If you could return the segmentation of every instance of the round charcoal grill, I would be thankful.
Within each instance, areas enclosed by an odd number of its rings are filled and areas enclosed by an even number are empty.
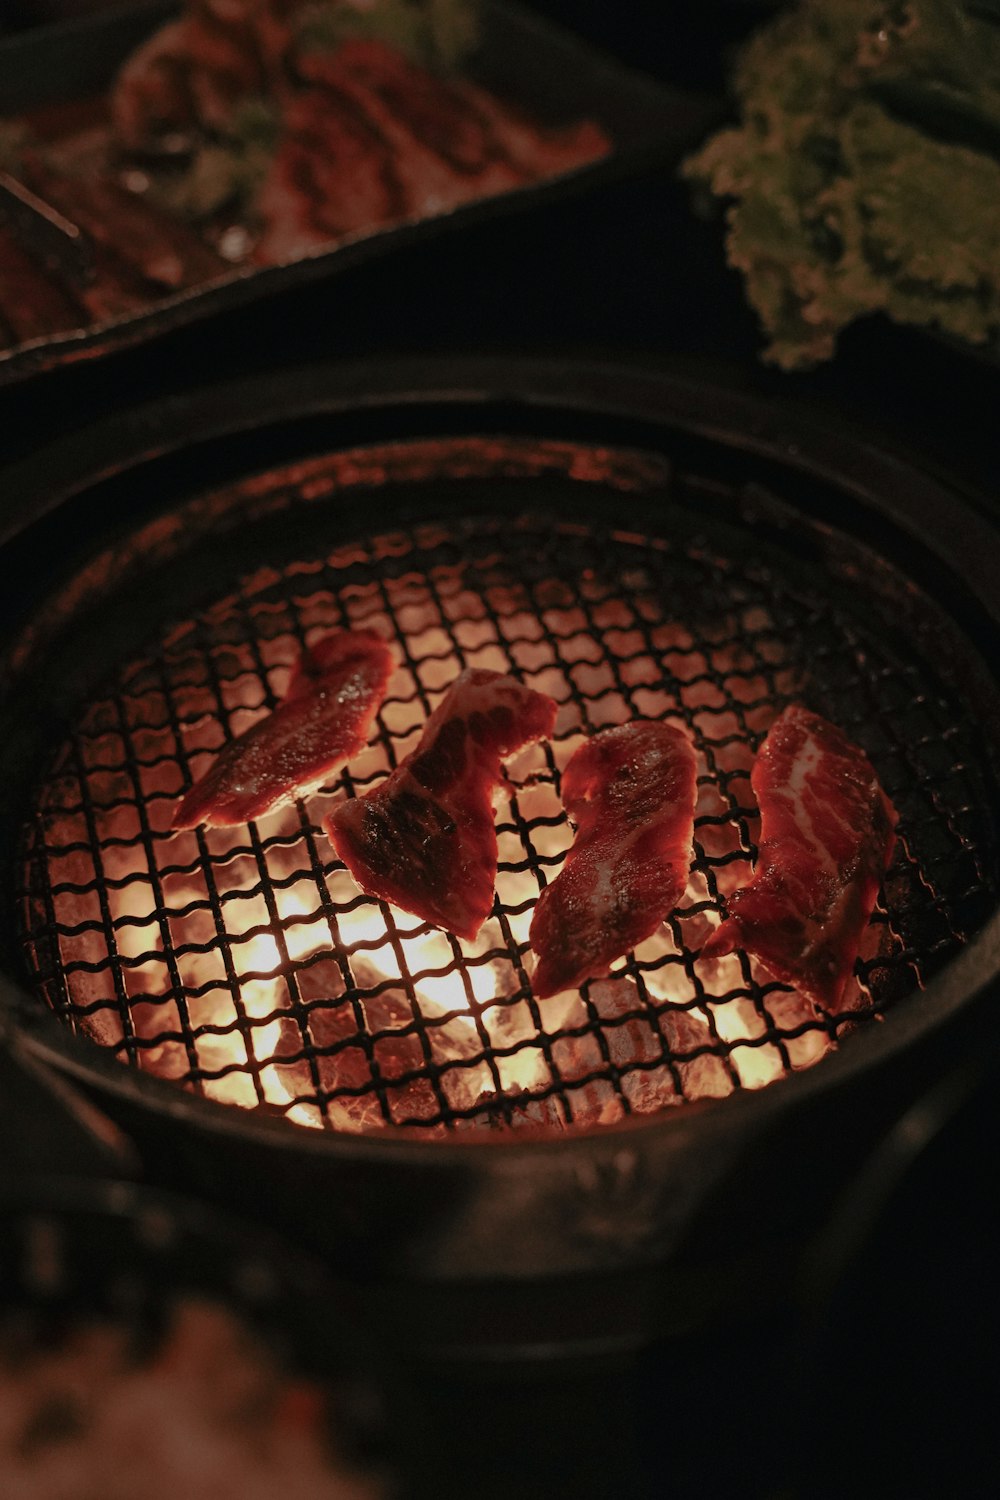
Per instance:
[[[772,1100],[803,1101],[803,1086],[843,1081],[938,1025],[992,973],[974,958],[998,900],[996,688],[971,639],[991,624],[966,586],[885,508],[860,505],[851,480],[814,470],[757,432],[719,435],[716,407],[655,379],[614,394],[593,374],[567,398],[567,377],[537,372],[526,402],[446,397],[432,381],[407,403],[395,392],[357,402],[279,390],[249,449],[223,435],[247,422],[239,407],[178,415],[172,457],[135,454],[154,477],[145,514],[124,511],[138,491],[134,462],[75,501],[90,539],[87,555],[34,610],[9,651],[9,672],[52,710],[13,741],[32,750],[10,825],[18,965],[35,1002],[22,1010],[35,1045],[135,1116],[153,1108],[181,1137],[224,1136],[311,1164],[302,1175],[377,1161],[397,1175],[415,1161],[492,1180],[492,1224],[529,1153],[548,1204],[535,1241],[507,1258],[579,1263],[613,1233],[660,1247],[717,1170],[702,1160],[697,1183],[678,1191],[675,1167],[697,1138],[723,1162]],[[758,825],[748,778],[754,755],[776,713],[795,700],[822,712],[865,748],[900,815],[898,849],[840,1011],[822,1013],[740,955],[710,963],[699,956],[731,893],[751,873]],[[500,859],[494,913],[469,944],[360,893],[336,857],[321,824],[333,804],[377,784],[415,744],[428,714],[464,666],[508,671],[560,703],[554,738],[511,759],[496,811]],[[694,861],[685,898],[657,934],[582,991],[536,1000],[527,930],[538,892],[556,873],[573,835],[559,797],[560,771],[586,734],[639,717],[677,721],[692,733],[699,759]],[[398,664],[368,748],[318,792],[245,827],[169,832],[173,806],[225,743],[275,707],[303,645],[342,626],[375,630],[391,642]],[[590,1219],[553,1252],[551,1224],[563,1214],[567,1171]],[[487,1228],[466,1208],[464,1265],[480,1253]],[[649,1150],[675,1165],[650,1177]],[[639,1203],[630,1238],[622,1205]],[[658,1222],[669,1192],[671,1227]]]
[[[473,499],[476,473],[545,474],[551,486],[596,490],[610,518],[568,522],[557,512],[457,515],[330,542],[345,530],[342,513],[310,519],[308,549],[262,544],[258,566],[234,568],[196,613],[173,615],[82,704],[40,786],[26,831],[23,934],[33,980],[57,1014],[126,1063],[229,1103],[273,1108],[300,1124],[347,1129],[594,1125],[767,1083],[818,1061],[844,1030],[875,1016],[915,987],[974,930],[996,889],[995,852],[988,841],[991,788],[978,761],[971,711],[889,624],[866,589],[867,618],[817,576],[742,547],[739,535],[692,529],[654,465],[581,445],[465,438],[343,453],[270,477],[270,503],[291,510],[318,493],[344,500],[361,487],[455,482]],[[726,894],[749,876],[756,822],[748,777],[754,752],[774,715],[790,699],[806,699],[866,746],[901,817],[899,855],[843,1012],[828,1016],[755,972],[745,957],[711,964],[698,957]],[[374,786],[414,745],[428,714],[463,667],[512,672],[561,704],[553,741],[516,757],[497,814],[500,856],[495,913],[475,943],[464,943],[361,894],[326,840],[321,819],[336,801]],[[541,1003],[532,997],[527,932],[537,892],[554,873],[572,836],[559,796],[559,770],[588,733],[638,717],[677,719],[692,732],[700,758],[695,861],[685,901],[666,926],[603,981]],[[376,631],[391,640],[399,662],[372,745],[321,793],[247,827],[170,833],[175,801],[224,743],[274,708],[304,643],[343,626]],[[629,507],[650,490],[665,495],[656,534]],[[246,485],[213,496],[213,511],[243,508]]]

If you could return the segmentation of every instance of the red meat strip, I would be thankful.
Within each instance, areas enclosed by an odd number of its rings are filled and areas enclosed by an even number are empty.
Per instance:
[[[460,676],[428,720],[417,747],[379,788],[337,807],[325,825],[338,854],[362,889],[461,937],[473,939],[492,908],[498,856],[492,797],[501,777],[501,758],[552,733],[557,706],[553,700],[495,671],[469,669]]]
[[[96,176],[75,179],[46,165],[36,152],[25,152],[22,168],[23,179],[39,196],[80,226],[96,247],[98,275],[114,280],[116,271],[124,285],[135,279],[148,300],[149,287],[172,292],[186,286],[212,280],[231,269],[191,229],[110,181]]]
[[[371,633],[342,631],[322,638],[304,653],[292,676],[286,696],[271,715],[228,744],[221,752],[206,775],[188,791],[176,810],[172,825],[176,830],[204,824],[227,827],[257,818],[309,787],[317,784],[364,746],[395,664],[387,643]]]
[[[538,958],[532,982],[536,996],[546,997],[607,973],[612,961],[651,935],[677,903],[686,886],[691,858],[696,785],[695,753],[688,737],[681,729],[653,721],[637,721],[595,734],[572,756],[562,777],[564,807],[577,826],[577,837],[558,876],[540,895],[530,929],[530,943]]]
[[[358,39],[345,42],[332,53],[304,54],[298,63],[302,88],[287,101],[282,140],[257,201],[265,228],[254,254],[263,263],[288,260],[351,236],[418,216],[444,212],[472,198],[517,187],[526,175],[499,156],[471,111],[446,83],[411,63],[380,41]]]
[[[771,728],[750,774],[762,817],[759,856],[752,880],[730,897],[728,916],[703,949],[704,956],[715,957],[740,949],[755,956],[775,978],[790,985],[823,1009],[837,1010],[894,847],[897,816],[865,754],[835,726],[799,705],[787,708]]]
[[[405,217],[407,210],[385,139],[350,99],[322,88],[305,89],[289,99],[285,114],[285,134],[257,198],[257,210],[265,227],[256,249],[256,258],[265,264],[286,262],[359,231],[368,231]]]

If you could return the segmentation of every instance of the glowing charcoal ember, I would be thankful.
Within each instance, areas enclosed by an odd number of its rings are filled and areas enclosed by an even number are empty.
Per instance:
[[[224,747],[209,770],[182,799],[174,815],[173,827],[180,830],[200,825],[231,826],[260,817],[310,786],[318,784],[364,746],[396,663],[384,640],[368,632],[337,632],[309,646],[294,670],[286,696],[274,712]]]
[[[566,767],[561,784],[566,811],[577,826],[576,839],[557,878],[540,895],[530,929],[530,944],[539,957],[531,983],[538,997],[551,995],[607,973],[613,961],[651,935],[675,906],[688,884],[696,793],[696,761],[691,741],[683,731],[665,723],[639,721],[600,732],[582,745]]]
[[[684,1097],[694,1099],[724,1097],[733,1091],[734,1082],[717,1050],[717,1043],[710,1030],[706,1016],[697,1010],[671,1008],[659,1014],[659,1026],[670,1054],[674,1058]]]
[[[281,937],[265,928],[267,910],[257,898],[240,904],[248,936],[231,950],[239,984],[239,1008],[219,985],[224,974],[217,951],[179,951],[175,960],[185,987],[188,1030],[194,1029],[202,1088],[211,1097],[248,1108],[262,1105],[277,1109],[296,1124],[359,1131],[418,1121],[439,1115],[444,1097],[452,1110],[469,1109],[491,1081],[488,1068],[474,1064],[484,1045],[469,1005],[495,999],[504,986],[492,963],[468,962],[468,991],[445,934],[409,931],[406,918],[393,922],[397,938],[392,940],[381,912],[367,904],[342,916],[341,947],[334,951],[325,923],[300,920],[309,915],[304,898],[294,888],[283,892]],[[161,1075],[182,1079],[189,1064],[183,1046],[180,1010],[168,996],[151,994],[131,1007],[140,1067]],[[510,1046],[530,1034],[530,1017],[495,1004],[482,1024],[497,1045]],[[190,912],[185,931],[195,949],[211,945],[211,914]],[[517,1052],[523,1076],[507,1065],[499,1068],[503,1084],[523,1087],[538,1080]],[[397,955],[397,941],[414,995],[411,1002]],[[192,889],[177,891],[177,901],[189,908]]]
[[[820,1059],[831,1048],[831,1037],[817,1021],[814,1008],[799,993],[792,991],[770,991],[763,1001],[770,1020],[781,1039],[781,1045],[788,1060],[788,1066],[794,1070],[807,1068]]]
[[[790,985],[823,1009],[835,1011],[839,1006],[895,845],[896,814],[864,753],[835,726],[795,704],[774,723],[757,757],[751,779],[762,817],[759,857],[752,881],[730,896],[728,918],[705,945],[704,958],[719,957],[740,948],[756,957],[772,976]]]
[[[749,882],[761,824],[751,784],[756,746],[810,672],[815,600],[784,594],[781,580],[693,546],[521,516],[488,515],[319,541],[307,553],[264,551],[199,610],[171,616],[78,711],[26,831],[22,905],[28,965],[58,1015],[128,1065],[217,1100],[278,1115],[292,1126],[449,1136],[454,1131],[570,1132],[766,1085],[810,1064],[911,989],[923,961],[908,910],[924,913],[938,886],[899,761],[892,795],[912,815],[910,838],[885,887],[891,923],[877,913],[835,1017],[775,979],[756,955],[704,953],[735,889]],[[362,892],[325,837],[323,821],[351,796],[377,787],[416,749],[427,727],[427,704],[440,705],[463,666],[506,674],[560,703],[554,733],[505,757],[495,798],[496,876],[494,905],[473,941]],[[572,758],[609,726],[643,720],[685,725],[697,752],[692,869],[669,917],[588,985],[540,999],[532,988],[529,936],[540,889],[555,880],[575,839],[560,790]],[[187,774],[207,768],[230,738],[261,722],[269,690],[293,703],[307,676],[289,681],[300,644],[347,625],[398,644],[399,665],[378,715],[379,732],[350,760],[350,772],[255,824],[169,831]],[[294,469],[311,505],[362,484],[367,497],[407,446],[397,443]],[[254,480],[254,501],[284,509],[288,475]],[[464,441],[454,454],[463,480],[486,460]],[[837,647],[845,680],[856,664],[854,636]],[[883,717],[865,731],[891,741],[902,726]],[[546,444],[543,464],[571,462]],[[881,663],[879,641],[865,637],[871,661]],[[905,755],[925,753],[911,736]]]
[[[458,1129],[487,1126],[496,1130],[547,1131],[567,1129],[567,1117],[558,1094],[564,1092],[572,1112],[572,1127],[591,1127],[614,1122],[629,1113],[646,1114],[701,1098],[720,1098],[732,1092],[736,1083],[718,1052],[718,1045],[703,1011],[658,1006],[655,1011],[643,1003],[635,985],[625,978],[591,983],[586,1006],[580,996],[567,1000],[557,1016],[547,1017],[549,1024],[581,1033],[566,1036],[552,1048],[561,1083],[556,1090],[546,1064],[535,1049],[528,1049],[537,1057],[533,1084],[526,1080],[522,1088],[506,1087],[501,1095],[483,1094],[477,1114],[455,1123]],[[607,1076],[612,1068],[618,1075],[617,1085]]]
[[[285,112],[285,136],[260,189],[256,204],[265,228],[254,248],[254,259],[262,264],[286,264],[356,232],[369,231],[401,217],[398,192],[388,169],[384,145],[347,101],[321,89],[308,89],[291,98]],[[326,149],[317,151],[317,141],[323,141]]]
[[[759,1089],[783,1075],[784,1068],[780,1048],[767,1040],[768,1020],[762,1008],[749,999],[742,996],[711,1007],[714,1030],[725,1046],[731,1070],[743,1089]],[[738,984],[738,968],[732,984]]]
[[[633,981],[620,977],[589,984],[586,1003],[578,999],[568,1024],[589,1028],[559,1054],[560,1070],[570,1086],[574,1123],[579,1125],[607,1123],[627,1113],[649,1113],[701,1097],[722,1097],[732,1091],[734,1084],[721,1058],[710,1050],[717,1046],[702,1011],[645,1005]],[[609,1074],[612,1068],[618,1076],[617,1086],[609,1077],[588,1078],[594,1072]]]
[[[482,1108],[475,1114],[456,1120],[454,1127],[457,1131],[492,1129],[497,1131],[514,1130],[546,1134],[566,1128],[566,1116],[557,1098],[552,1095],[535,1099],[527,1095],[500,1095],[484,1093],[477,1102]]]
[[[418,41],[420,30],[438,31],[432,7],[416,19],[398,15],[396,45],[368,32],[367,3],[356,6],[341,35],[316,36],[310,0],[208,6],[189,0],[183,14],[156,33],[122,66],[110,96],[114,141],[158,199],[210,226],[223,209],[240,220],[232,225],[237,260],[251,254],[258,265],[284,263],[367,233],[434,215],[580,168],[607,156],[613,143],[596,122],[581,121],[555,127],[533,122],[482,88],[459,80],[451,69],[424,66],[411,51],[431,62],[443,39]],[[383,6],[371,20],[376,33],[384,29]],[[163,171],[163,160],[174,157],[173,176]]]
[[[464,938],[473,939],[492,909],[497,867],[497,839],[492,801],[501,778],[501,758],[552,732],[557,707],[552,700],[497,672],[471,669],[461,675],[429,719],[417,747],[384,782],[372,792],[338,806],[325,823],[335,849],[363,890]]]
[[[426,1085],[427,1060],[413,1012],[404,996],[381,995],[359,1005],[361,1024],[353,1006],[321,1007],[310,1013],[310,1033],[318,1051],[316,1066],[322,1088],[329,1093],[335,1114],[348,1118],[353,1129],[373,1129],[385,1126],[387,1118],[372,1082],[376,1074],[389,1105],[411,1118],[434,1112],[433,1090]],[[429,1091],[431,1108],[427,1111],[425,1094]]]
[[[590,121],[555,131],[529,123],[481,89],[451,82],[411,62],[380,40],[356,38],[342,42],[334,52],[305,51],[298,62],[299,87],[285,100],[281,141],[256,202],[265,229],[255,249],[255,258],[264,264],[289,259],[361,231],[449,210],[471,200],[513,190],[529,182],[568,171],[606,155],[611,145],[605,134]]]

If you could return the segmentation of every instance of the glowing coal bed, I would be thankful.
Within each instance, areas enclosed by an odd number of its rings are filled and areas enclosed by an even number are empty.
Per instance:
[[[349,539],[343,511],[315,506],[312,550],[235,570],[196,611],[171,616],[81,707],[42,780],[25,834],[23,925],[28,963],[38,991],[67,1024],[129,1065],[230,1105],[275,1111],[297,1125],[351,1131],[393,1128],[433,1135],[471,1129],[546,1131],[594,1126],[766,1085],[816,1063],[844,1037],[917,989],[982,919],[984,894],[995,888],[992,852],[978,845],[987,790],[970,749],[974,718],[917,653],[894,638],[858,585],[867,615],[842,581],[818,591],[817,575],[740,544],[738,530],[664,520],[655,532],[630,525],[633,491],[667,484],[665,470],[629,474],[606,453],[553,444],[533,451],[510,440],[504,463],[613,493],[603,520],[567,520],[569,508],[502,516],[483,507]],[[867,750],[900,816],[898,850],[841,1012],[825,1015],[739,954],[712,962],[698,956],[730,893],[751,871],[758,826],[748,771],[776,712],[796,699],[827,715]],[[427,716],[464,666],[508,671],[560,703],[554,738],[512,758],[495,810],[500,860],[493,914],[471,944],[360,893],[321,829],[331,806],[376,784],[414,746]],[[608,979],[539,1002],[532,994],[528,927],[540,888],[556,874],[573,834],[560,802],[560,771],[586,734],[640,716],[683,724],[697,745],[699,784],[693,867],[683,901],[654,936],[620,961]],[[340,626],[376,631],[391,643],[399,663],[369,746],[322,790],[247,826],[170,833],[173,807],[222,746],[275,707],[303,645]],[[265,486],[268,507],[337,495],[386,467],[338,455],[301,465]],[[461,440],[438,446],[434,462],[474,489],[477,465],[496,468],[498,448]]]

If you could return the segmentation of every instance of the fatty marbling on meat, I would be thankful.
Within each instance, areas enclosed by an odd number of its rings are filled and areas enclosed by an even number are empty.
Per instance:
[[[823,1009],[836,1010],[857,957],[861,940],[894,848],[897,816],[865,754],[831,723],[799,705],[791,705],[773,724],[750,773],[762,820],[758,861],[751,881],[730,896],[728,916],[703,949],[704,957],[718,957],[739,948],[757,957],[773,977],[790,985]]]
[[[538,957],[532,983],[535,994],[543,998],[605,974],[614,960],[651,935],[676,905],[686,886],[691,859],[696,785],[695,753],[689,737],[681,729],[657,721],[637,721],[594,734],[571,758],[562,777],[564,808],[577,826],[576,839],[557,878],[542,891],[531,923],[530,942]]]
[[[325,824],[336,851],[362,889],[463,938],[473,939],[492,909],[498,857],[493,807],[494,791],[501,778],[501,759],[552,732],[557,706],[553,700],[494,670],[470,669],[462,673],[429,718],[417,747],[379,787],[336,808]]]

